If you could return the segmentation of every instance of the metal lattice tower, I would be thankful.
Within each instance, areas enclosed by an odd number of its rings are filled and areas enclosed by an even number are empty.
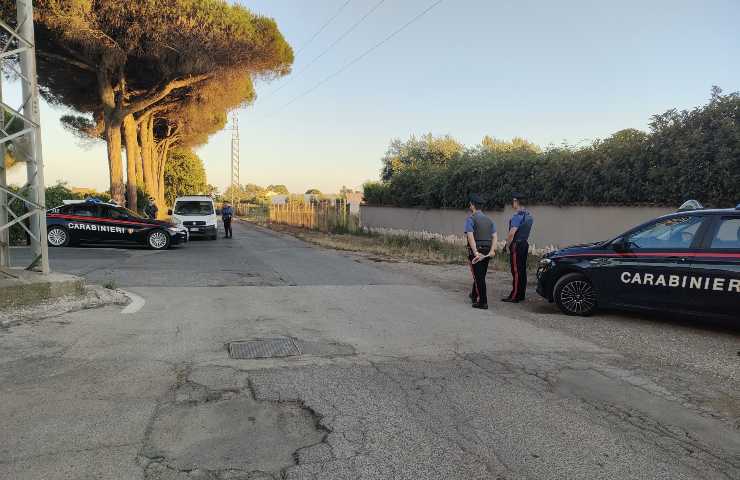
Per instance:
[[[9,236],[10,227],[17,224],[29,235],[34,259],[28,269],[36,268],[45,273],[49,273],[48,252],[46,237],[46,216],[38,90],[36,70],[32,0],[17,0],[15,24],[12,18],[0,19],[0,60],[4,72],[11,72],[19,79],[9,86],[20,89],[20,105],[15,107],[2,102],[2,75],[0,75],[0,168],[0,267],[8,267],[10,263]],[[5,162],[5,151],[11,147],[15,158],[26,163],[26,183],[17,193],[8,189]],[[17,214],[10,208],[15,205],[24,206],[27,212]]]
[[[230,178],[231,194],[231,202],[235,209],[236,208],[235,197],[236,193],[240,187],[239,172],[240,162],[239,145],[238,117],[236,111],[232,115],[232,125],[231,132],[232,130],[231,149],[231,174]]]

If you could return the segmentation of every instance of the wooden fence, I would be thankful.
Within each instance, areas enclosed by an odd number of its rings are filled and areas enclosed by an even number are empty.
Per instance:
[[[290,203],[283,205],[270,205],[269,210],[269,222],[294,226],[331,233],[351,233],[360,231],[359,216],[350,214],[349,207],[345,202],[334,204],[323,203],[319,204],[306,204]]]

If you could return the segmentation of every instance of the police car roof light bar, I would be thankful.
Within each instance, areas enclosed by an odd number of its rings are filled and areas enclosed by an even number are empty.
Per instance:
[[[687,211],[703,209],[704,208],[701,203],[696,200],[691,199],[685,202],[679,207],[678,211]]]

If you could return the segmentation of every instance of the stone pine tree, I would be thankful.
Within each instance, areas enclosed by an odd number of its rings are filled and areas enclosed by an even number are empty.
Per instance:
[[[168,102],[162,102],[138,116],[139,128],[139,144],[141,148],[142,165],[147,177],[146,187],[158,202],[166,203],[164,195],[164,174],[169,151],[175,148],[193,148],[204,144],[212,134],[222,130],[226,124],[228,111],[254,100],[255,94],[250,74],[243,70],[233,70],[224,72],[219,76],[207,80],[187,90],[181,99],[174,95]]]
[[[124,197],[122,154],[124,139],[127,152],[129,198],[136,199],[135,190],[138,181],[146,183],[147,168],[137,169],[142,163],[141,136],[134,134],[143,123],[142,114],[173,96],[182,98],[182,91],[234,69],[242,70],[253,77],[272,78],[288,73],[293,59],[292,50],[282,36],[273,20],[253,13],[243,7],[218,0],[37,0],[34,13],[39,79],[43,95],[52,102],[68,106],[92,117],[87,130],[94,135],[100,134],[106,142],[110,174],[111,196],[120,203]],[[15,0],[0,0],[3,18],[13,18],[8,14],[15,6]]]

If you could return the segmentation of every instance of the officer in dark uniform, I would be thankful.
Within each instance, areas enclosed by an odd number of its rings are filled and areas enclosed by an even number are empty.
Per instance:
[[[233,214],[234,214],[233,208],[228,201],[225,201],[222,210],[222,221],[224,226],[225,234],[225,238],[232,238],[233,236],[231,223],[232,223]]]
[[[156,219],[157,217],[158,209],[154,200],[152,197],[148,197],[147,201],[147,205],[145,206],[144,211],[147,215],[148,217],[152,219]]]
[[[474,194],[469,197],[471,214],[466,221],[464,230],[467,242],[470,267],[474,282],[470,297],[473,302],[473,308],[488,309],[486,281],[485,279],[490,259],[495,255],[494,247],[497,241],[497,235],[494,222],[481,211],[484,201],[480,196]]]
[[[524,300],[526,291],[527,281],[527,273],[526,269],[528,252],[529,248],[528,240],[533,224],[533,218],[531,214],[524,206],[525,196],[520,193],[514,193],[513,198],[512,205],[516,213],[511,218],[509,224],[509,230],[506,242],[506,246],[510,253],[510,257],[511,271],[513,279],[513,285],[512,290],[508,297],[501,300],[507,302],[517,303]]]

